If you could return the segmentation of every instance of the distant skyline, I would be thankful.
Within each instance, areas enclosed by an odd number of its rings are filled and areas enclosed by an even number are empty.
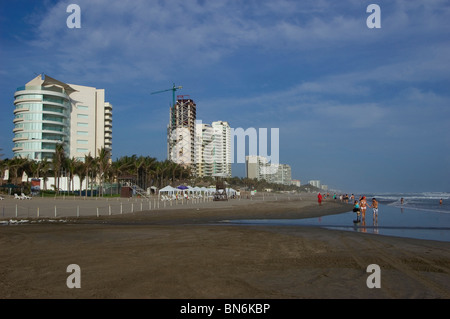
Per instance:
[[[113,159],[134,154],[167,159],[166,135],[172,92],[151,95],[152,92],[171,88],[173,84],[184,87],[176,93],[190,96],[197,105],[197,118],[205,123],[227,120],[232,128],[280,128],[279,162],[292,166],[292,179],[300,179],[303,184],[310,180],[319,180],[331,188],[351,192],[397,192],[450,191],[450,1],[326,1],[264,0],[233,1],[197,0],[152,1],[144,0],[122,1],[101,0],[91,1],[18,0],[0,2],[0,104],[0,148],[4,158],[12,157],[14,92],[41,72],[61,81],[105,89],[105,99],[113,105]],[[368,4],[378,4],[381,10],[381,29],[369,29],[366,24]],[[68,29],[66,21],[70,14],[65,11],[72,2],[81,8],[81,28]],[[233,176],[245,176],[245,164],[233,164]]]

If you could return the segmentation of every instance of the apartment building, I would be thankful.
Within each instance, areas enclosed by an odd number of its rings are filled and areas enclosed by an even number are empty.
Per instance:
[[[105,90],[79,85],[65,83],[46,75],[38,75],[24,86],[17,88],[14,97],[14,130],[13,146],[14,157],[22,157],[36,160],[49,159],[53,156],[57,144],[63,143],[65,150],[66,156],[84,160],[84,156],[89,154],[95,158],[98,154],[98,150],[102,147],[112,152],[112,105],[105,101]]]

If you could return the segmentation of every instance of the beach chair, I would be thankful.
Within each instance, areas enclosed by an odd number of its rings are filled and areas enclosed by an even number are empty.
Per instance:
[[[14,195],[14,199],[18,199],[22,200],[23,198],[22,197],[15,193]]]
[[[22,200],[23,199],[30,199],[32,198],[28,196],[23,193],[21,193]]]

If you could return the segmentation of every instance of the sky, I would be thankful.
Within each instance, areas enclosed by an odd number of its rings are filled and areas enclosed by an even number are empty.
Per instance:
[[[203,122],[227,121],[232,128],[279,128],[279,162],[292,166],[292,179],[299,179],[304,184],[311,180],[319,180],[330,188],[350,192],[450,192],[450,1],[379,1],[220,0],[178,0],[170,1],[130,0],[102,0],[36,1],[0,1],[0,146],[4,158],[12,157],[14,92],[39,74],[44,73],[63,82],[105,89],[106,100],[113,105],[113,159],[134,154],[165,160],[167,156],[166,133],[172,96],[170,91],[152,96],[152,92],[171,88],[173,84],[184,87],[176,94],[189,95],[197,104],[197,119]],[[65,10],[72,3],[80,7],[81,28],[68,28],[67,19],[74,12]],[[372,13],[366,10],[371,3],[380,7],[380,28],[368,28],[367,19]],[[245,176],[245,164],[235,163],[232,176]]]

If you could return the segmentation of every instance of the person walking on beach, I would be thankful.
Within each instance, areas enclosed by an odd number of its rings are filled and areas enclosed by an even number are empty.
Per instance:
[[[357,218],[355,222],[354,220],[354,223],[359,223],[360,221],[360,207],[358,201],[359,200],[355,200],[354,202],[354,206],[353,211],[354,212],[357,214]]]
[[[443,201],[441,197],[439,204],[440,204],[441,206]]]
[[[318,202],[319,206],[321,206],[322,200],[322,196],[320,192],[318,194]]]
[[[368,205],[369,207],[373,209],[373,216],[374,222],[376,222],[378,217],[378,203],[376,199],[377,198],[372,198],[372,206]]]
[[[364,197],[363,195],[360,201],[360,206],[362,218],[364,221],[365,217],[365,213],[367,208],[367,203],[365,195]]]

